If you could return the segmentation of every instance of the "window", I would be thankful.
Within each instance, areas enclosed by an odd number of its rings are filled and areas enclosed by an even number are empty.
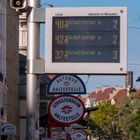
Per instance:
[[[47,93],[46,89],[47,90],[46,88],[46,84],[42,83],[40,85],[40,96],[42,97],[46,97],[46,91]]]
[[[40,115],[45,114],[47,111],[47,103],[45,102],[41,102],[40,105]]]

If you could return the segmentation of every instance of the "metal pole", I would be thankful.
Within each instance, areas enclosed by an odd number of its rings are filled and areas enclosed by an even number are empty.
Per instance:
[[[27,71],[27,93],[26,91],[27,95],[27,140],[34,140],[38,139],[35,135],[36,128],[36,124],[38,124],[39,114],[39,98],[36,93],[38,88],[38,75],[34,74],[30,71]],[[33,60],[38,59],[39,57],[39,40],[40,30],[39,23],[35,23],[32,19],[33,19],[33,14],[32,9],[30,13],[29,12],[28,23],[28,43],[27,56],[27,60],[28,64],[27,65],[27,69],[32,69],[32,64]],[[28,0],[28,6],[34,8],[39,8],[40,6],[40,0]]]

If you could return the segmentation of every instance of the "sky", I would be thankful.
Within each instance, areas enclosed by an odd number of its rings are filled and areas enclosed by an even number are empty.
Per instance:
[[[140,82],[136,82],[137,77],[140,76],[140,5],[140,0],[41,0],[41,6],[46,8],[49,6],[46,4],[51,4],[55,7],[106,7],[127,6],[128,10],[128,71],[133,71],[134,77],[134,87],[139,88],[140,88]],[[87,89],[87,93],[94,92],[97,87],[108,86],[119,86],[124,87],[125,83],[125,77],[123,76],[114,76],[88,75],[83,75],[79,77],[82,79],[85,84]],[[45,38],[44,33],[44,25],[41,25],[41,33],[40,31],[41,44],[40,51],[42,56],[44,56],[44,46],[45,48],[44,42]]]

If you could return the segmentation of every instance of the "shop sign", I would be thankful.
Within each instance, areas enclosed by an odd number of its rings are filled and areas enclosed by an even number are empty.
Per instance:
[[[1,124],[0,132],[1,130],[1,135],[16,135],[16,126],[12,124],[7,123],[2,125]]]
[[[58,138],[59,134],[57,131],[51,131],[51,138]]]
[[[65,132],[61,132],[60,134],[60,138],[63,139],[67,140],[66,139],[67,137],[67,133]]]
[[[74,140],[86,140],[86,134],[84,130],[75,130],[71,135],[71,139]]]
[[[82,119],[85,112],[85,108],[83,102],[78,98],[74,96],[70,95],[62,95],[55,98],[55,99],[50,102],[49,107],[49,114],[51,118],[59,123],[66,125],[68,124],[72,124],[76,122],[78,122]]]
[[[74,75],[61,75],[54,77],[51,81],[48,87],[48,92],[46,93],[51,94],[86,94],[86,88],[83,82],[78,76]]]
[[[66,127],[66,131],[68,134],[72,134],[73,130],[74,129],[70,126],[71,127]]]
[[[66,140],[67,136],[67,133],[65,132],[63,132],[51,131],[51,138],[58,138],[56,139],[60,138],[64,140]]]

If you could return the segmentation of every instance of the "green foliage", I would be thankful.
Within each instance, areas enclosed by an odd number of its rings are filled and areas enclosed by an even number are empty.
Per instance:
[[[100,103],[98,107],[99,109],[91,114],[90,119],[90,126],[93,131],[94,136],[99,137],[101,138],[99,139],[111,139],[118,140],[116,139],[121,140],[119,139],[123,137],[124,139],[125,140],[125,136],[119,125],[119,117],[118,119],[119,106],[115,105],[111,105],[110,102],[111,101],[105,101],[101,103]]]
[[[105,101],[105,102],[99,104],[98,108],[99,108],[95,113],[91,114],[91,119],[94,120],[95,123],[102,128],[106,129],[111,127],[112,123],[110,122],[115,122],[117,118],[118,108],[114,105],[110,105],[110,102],[109,101]]]
[[[98,107],[99,109],[91,114],[90,116],[90,120],[89,122],[90,128],[93,132],[94,137],[95,137],[102,140],[140,140],[140,93],[138,94],[139,93],[134,94],[133,92],[133,96],[127,97],[123,103],[119,105],[112,105],[111,106],[110,101],[105,101],[99,104]]]
[[[140,140],[140,104],[139,97],[138,99],[136,95],[135,97],[131,98],[133,97],[129,98],[128,96],[128,98],[124,103],[124,105],[120,108],[120,112],[122,112],[122,115],[120,117],[120,125],[122,128],[128,135],[131,140]]]
[[[137,123],[140,124],[140,109],[139,107],[136,113],[135,118]]]

